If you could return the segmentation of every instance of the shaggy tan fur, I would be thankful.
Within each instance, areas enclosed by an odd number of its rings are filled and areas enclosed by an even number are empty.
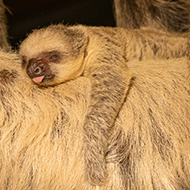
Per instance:
[[[147,29],[130,31],[117,28],[96,27],[74,26],[55,25],[35,31],[27,37],[21,45],[20,51],[23,61],[22,65],[28,76],[40,85],[52,85],[74,79],[82,75],[89,78],[92,86],[91,98],[88,113],[85,120],[84,127],[85,138],[84,142],[87,177],[91,183],[99,185],[104,182],[107,177],[106,171],[105,154],[107,150],[107,142],[115,120],[123,102],[131,79],[131,75],[126,65],[127,61],[138,59],[138,60],[174,57],[180,57],[186,55],[186,48],[187,38],[165,33],[160,31]]]
[[[6,21],[5,10],[9,8],[6,8],[3,2],[3,0],[0,0],[0,48],[1,48],[7,51],[11,49],[11,47],[9,46],[7,34],[7,28]]]
[[[83,189],[84,182],[83,155],[82,149],[83,133],[82,128],[89,98],[90,85],[87,79],[82,78],[58,87],[40,89],[30,81],[27,77],[23,76],[20,68],[20,64],[15,55],[0,53],[0,123],[0,135],[0,174],[1,178],[0,183],[0,189],[5,189],[16,190],[23,189],[27,190],[32,189],[69,189]]]
[[[86,116],[84,126],[84,133],[85,135],[84,142],[86,170],[86,175],[90,183],[98,185],[102,183],[106,180],[107,176],[105,159],[105,155],[107,150],[107,144],[113,125],[125,98],[131,78],[131,74],[127,67],[125,57],[122,52],[124,47],[120,46],[120,42],[116,35],[109,35],[100,36],[101,34],[92,29],[82,26],[69,27],[62,25],[55,25],[39,30],[37,30],[28,37],[21,45],[20,51],[23,61],[22,65],[26,74],[32,79],[40,85],[54,85],[74,79],[82,75],[89,79],[92,86],[90,103],[88,107],[88,113]]]
[[[96,55],[92,56],[96,52],[100,52],[100,50],[108,56],[107,54],[111,53],[116,56],[118,52],[128,61],[136,59],[141,61],[143,59],[156,59],[174,57],[178,58],[184,56],[187,52],[187,38],[188,34],[181,34],[169,32],[165,32],[157,29],[146,27],[139,29],[135,29],[129,30],[121,28],[107,27],[89,27],[81,25],[72,26],[56,25],[52,25],[45,28],[39,30],[35,30],[21,43],[20,50],[20,54],[23,58],[25,62],[23,66],[25,68],[28,61],[39,56],[43,52],[48,52],[54,50],[59,50],[63,54],[63,58],[71,57],[76,62],[75,67],[82,64],[77,62],[76,58],[79,53],[80,47],[84,52],[85,46],[87,49],[87,54],[93,54],[88,57],[97,57]],[[61,75],[56,78],[58,84],[61,81],[65,80],[54,64],[51,65],[53,72]],[[66,66],[62,65],[61,69],[69,70]],[[48,40],[48,45],[44,42]],[[68,49],[72,47],[74,48],[72,50]],[[60,69],[60,65],[56,66]],[[59,82],[59,78],[61,78]]]
[[[134,62],[127,66],[133,70],[135,77],[130,92],[127,97],[126,102],[118,118],[116,126],[121,127],[121,125],[125,135],[118,134],[118,131],[113,135],[115,139],[110,142],[110,151],[114,153],[108,153],[108,160],[119,163],[123,179],[124,185],[123,189],[132,190],[179,190],[190,189],[190,183],[189,179],[190,175],[189,169],[190,157],[190,151],[188,147],[190,146],[190,108],[189,69],[186,59],[178,60],[171,59],[167,61],[146,61],[142,64],[139,62]]]
[[[127,28],[129,29],[145,27],[153,27],[158,29],[162,29],[167,31],[184,32],[189,31],[190,19],[190,1],[188,0],[177,0],[173,1],[169,0],[114,0],[115,12],[116,22],[117,26]]]
[[[89,103],[90,95],[90,83],[87,78],[82,77],[55,87],[44,88],[40,88],[32,83],[29,78],[23,75],[17,56],[0,52],[0,153],[0,189],[17,190],[27,190],[31,189],[40,190],[44,189],[59,190],[138,190],[179,190],[190,189],[190,165],[190,116],[189,80],[189,71],[186,58],[174,59],[161,61],[157,60],[147,61],[136,61],[128,63],[128,67],[132,70],[134,78],[127,96],[126,101],[116,121],[115,127],[112,136],[109,141],[109,148],[106,158],[108,164],[109,178],[101,187],[97,187],[89,185],[85,178],[85,173],[83,147],[83,141],[84,133],[83,128],[84,120]]]

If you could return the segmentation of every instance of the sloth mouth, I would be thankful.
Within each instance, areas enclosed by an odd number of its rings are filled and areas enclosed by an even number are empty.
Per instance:
[[[43,80],[45,76],[38,76],[40,77],[35,77],[31,79],[36,83],[41,83]]]
[[[44,64],[42,61],[38,60],[39,61],[29,61],[31,62],[27,65],[26,72],[28,75],[32,80],[34,82],[40,85],[44,85],[46,82],[48,86],[49,81],[50,82],[54,79],[55,75],[51,70],[52,69],[50,69],[48,64]]]
[[[46,81],[52,81],[55,76],[56,75],[44,75],[40,76],[32,78],[32,80],[36,83],[42,83]]]

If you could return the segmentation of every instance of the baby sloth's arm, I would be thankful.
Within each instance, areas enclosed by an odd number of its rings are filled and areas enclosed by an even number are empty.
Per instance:
[[[102,183],[107,180],[108,175],[106,165],[106,154],[108,150],[108,140],[112,131],[114,124],[121,107],[123,103],[127,92],[129,88],[130,81],[132,76],[127,66],[127,64],[122,52],[121,42],[117,41],[117,34],[115,34],[109,31],[101,31],[101,28],[97,28],[90,33],[90,37],[89,44],[87,48],[88,55],[86,58],[87,61],[86,66],[84,73],[91,81],[92,90],[91,95],[91,99],[88,111],[84,125],[85,141],[84,145],[85,147],[85,164],[88,178],[91,183],[96,185]]]
[[[131,76],[127,68],[118,67],[113,64],[114,60],[110,59],[111,56],[107,57],[99,55],[87,72],[90,70],[90,76],[92,87],[91,100],[86,118],[84,125],[85,141],[84,145],[85,147],[85,160],[87,175],[92,184],[100,184],[104,182],[108,176],[107,177],[106,161],[105,161],[108,143],[108,140],[113,128],[114,122],[124,101],[125,96],[127,91],[129,87]],[[117,61],[122,61],[121,59]]]
[[[122,55],[120,45],[117,41],[117,37],[114,42],[115,33],[110,37],[111,33],[105,34],[101,34],[101,29],[99,30],[92,28],[88,30],[84,26],[66,27],[62,25],[58,25],[35,31],[24,40],[20,47],[20,54],[23,60],[22,65],[23,69],[34,82],[44,86],[53,85],[73,79],[81,75],[83,75],[89,78],[91,82],[91,86],[92,90],[90,103],[84,124],[84,155],[85,159],[86,175],[90,183],[96,185],[102,184],[107,179],[107,172],[105,159],[108,145],[107,143],[115,120],[124,101],[125,96],[129,86],[131,75],[127,67],[126,62]]]

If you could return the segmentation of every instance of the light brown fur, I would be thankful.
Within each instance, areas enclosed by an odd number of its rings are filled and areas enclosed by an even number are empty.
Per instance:
[[[110,36],[100,37],[98,32],[97,34],[95,30],[80,26],[69,27],[62,25],[55,26],[51,26],[34,32],[21,44],[20,53],[21,56],[24,61],[23,66],[24,70],[33,80],[37,77],[44,76],[44,80],[37,84],[44,86],[54,85],[74,79],[82,75],[88,78],[91,82],[91,98],[84,125],[84,132],[85,136],[84,141],[86,172],[87,177],[90,183],[98,185],[102,183],[106,180],[107,176],[105,159],[105,155],[107,151],[107,144],[115,119],[117,116],[126,95],[131,78],[131,74],[128,69],[126,64],[126,60],[121,51],[123,51],[119,44],[119,40],[116,36],[112,39]]]
[[[189,74],[188,66],[186,58],[165,60],[140,61],[128,62],[128,67],[132,70],[134,78],[125,103],[116,121],[113,133],[109,141],[109,147],[106,158],[108,166],[109,178],[101,187],[96,187],[89,184],[85,177],[85,166],[82,141],[84,136],[83,126],[90,99],[90,83],[88,79],[83,77],[55,87],[44,88],[40,88],[32,83],[28,77],[24,76],[19,66],[21,64],[16,55],[8,54],[0,52],[0,122],[0,174],[1,178],[0,183],[0,189],[17,190],[21,189],[26,190],[32,189],[39,190],[43,189],[60,190],[137,190],[182,190],[190,188],[189,177],[190,179],[190,153],[189,149],[190,143],[190,120],[189,116],[190,112],[189,83],[187,79]]]
[[[182,190],[190,188],[189,178],[190,174],[189,170],[190,154],[189,148],[190,144],[190,125],[189,108],[190,104],[189,73],[188,64],[186,59],[171,59],[166,61],[143,61],[143,65],[141,62],[132,62],[128,65],[134,74],[134,81],[122,110],[117,121],[116,126],[123,126],[123,129],[126,136],[118,134],[118,130],[113,136],[116,139],[111,141],[110,150],[110,156],[108,153],[108,160],[118,162],[121,168],[121,174],[123,174],[124,188],[126,190]]]
[[[187,40],[188,34],[180,34],[172,32],[167,32],[149,27],[143,27],[140,29],[128,29],[108,27],[91,27],[79,25],[73,26],[53,25],[39,30],[35,30],[21,43],[20,50],[20,55],[24,57],[28,61],[33,58],[38,56],[42,52],[48,51],[56,49],[63,49],[65,52],[75,54],[73,50],[69,50],[65,46],[66,40],[62,39],[64,35],[64,33],[61,37],[61,33],[55,34],[55,30],[70,30],[79,35],[81,35],[79,43],[76,40],[76,46],[82,45],[87,47],[87,53],[89,54],[97,52],[101,50],[105,53],[108,48],[107,46],[111,47],[112,51],[116,50],[128,61],[136,59],[141,61],[143,59],[166,59],[169,57],[173,57],[177,58],[182,57],[187,54]],[[75,41],[76,36],[72,33],[70,36],[70,41]],[[61,81],[66,80],[62,78],[60,81],[56,79],[58,84]],[[57,72],[56,66],[51,66],[54,67],[54,72]],[[49,43],[43,43],[46,39]],[[90,44],[88,44],[88,40],[90,40]],[[63,69],[67,69],[62,65]],[[54,37],[51,36],[54,32]],[[56,78],[61,78],[60,76]],[[60,68],[60,65],[57,67]],[[78,63],[79,65],[82,63]]]
[[[185,32],[189,31],[190,19],[190,1],[188,0],[177,0],[173,1],[167,0],[114,0],[114,1],[116,24],[119,27],[123,27],[129,29],[139,28],[144,27],[153,27],[159,29],[160,29],[171,32]]]
[[[6,26],[7,19],[6,21],[5,11],[9,9],[4,5],[3,0],[0,0],[0,48],[6,50],[4,51],[9,51],[11,48],[8,42],[7,29],[7,24]]]
[[[34,31],[21,45],[20,54],[23,60],[23,67],[25,71],[32,78],[41,76],[45,76],[43,81],[37,84],[42,85],[53,85],[73,79],[83,75],[90,79],[92,88],[91,99],[88,112],[84,125],[84,130],[85,136],[84,143],[87,177],[92,184],[100,184],[104,182],[107,176],[106,171],[105,155],[107,150],[107,141],[112,131],[112,127],[125,97],[131,77],[126,64],[127,61],[149,59],[166,59],[170,57],[181,57],[187,54],[186,47],[187,40],[184,36],[171,35],[160,31],[148,29],[130,31],[118,28],[94,27],[56,25]]]

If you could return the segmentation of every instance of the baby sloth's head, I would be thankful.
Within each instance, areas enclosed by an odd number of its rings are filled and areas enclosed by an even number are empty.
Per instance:
[[[22,61],[22,67],[29,77],[36,83],[40,85],[53,85],[73,79],[79,76],[83,73],[84,65],[84,60],[87,54],[86,50],[88,43],[88,39],[85,35],[80,26],[69,27],[62,25],[54,25],[38,30],[36,30],[32,33],[24,40],[20,46],[20,51],[19,51]]]

